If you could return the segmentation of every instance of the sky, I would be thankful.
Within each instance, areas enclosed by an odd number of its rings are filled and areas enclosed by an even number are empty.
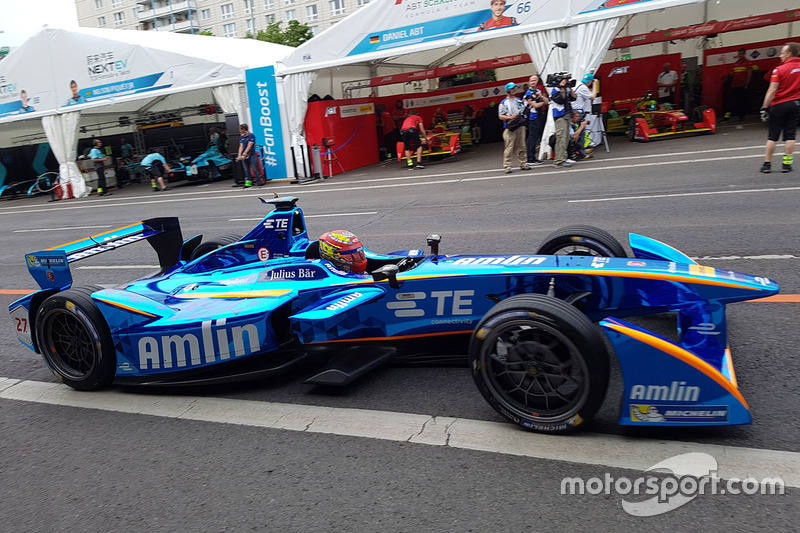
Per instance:
[[[40,31],[44,25],[59,28],[70,28],[77,27],[77,16],[74,0],[0,0],[0,46],[18,47],[30,37]]]

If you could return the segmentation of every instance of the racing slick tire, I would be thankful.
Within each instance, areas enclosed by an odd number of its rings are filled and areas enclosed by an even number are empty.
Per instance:
[[[540,255],[570,255],[616,257],[628,257],[621,243],[609,233],[596,227],[585,225],[574,225],[559,229],[547,236],[539,247],[536,253]]]
[[[692,125],[704,122],[704,118],[703,113],[709,106],[705,105],[701,105],[694,108],[692,112]]]
[[[510,297],[494,306],[477,325],[469,343],[469,361],[474,381],[487,402],[502,416],[528,430],[543,433],[565,433],[575,430],[594,416],[603,403],[609,381],[609,356],[601,330],[582,313],[566,302],[540,294],[523,294]]]
[[[42,354],[45,362],[58,379],[74,389],[85,391],[101,389],[110,385],[115,377],[116,363],[116,353],[108,324],[90,295],[103,288],[98,286],[84,286],[70,289],[53,295],[46,299],[39,308],[36,315],[36,333],[39,350]]]
[[[193,251],[189,260],[194,260],[210,252],[227,245],[231,244],[240,240],[243,236],[236,234],[225,234],[227,235],[220,236],[210,240],[201,242]]]

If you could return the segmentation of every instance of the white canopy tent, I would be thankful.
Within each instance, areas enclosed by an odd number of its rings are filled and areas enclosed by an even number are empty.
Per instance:
[[[294,143],[303,136],[302,126],[307,106],[305,102],[318,73],[327,72],[332,78],[334,70],[347,79],[366,79],[412,70],[428,69],[453,63],[457,64],[512,55],[524,48],[530,56],[536,71],[542,73],[546,57],[554,50],[547,66],[547,72],[584,73],[594,71],[600,64],[614,35],[619,17],[696,2],[701,0],[552,0],[509,2],[503,19],[493,21],[489,0],[480,3],[460,0],[376,0],[302,45],[278,64],[278,73],[293,90],[286,95],[304,99],[290,109],[290,128]],[[552,47],[555,42],[568,42],[567,50]]]
[[[249,117],[245,84],[245,69],[272,65],[292,51],[291,47],[248,39],[233,39],[162,32],[94,29],[67,30],[46,28],[32,37],[0,63],[0,146],[7,146],[42,128],[59,162],[61,176],[69,176],[75,196],[89,194],[75,162],[78,128],[99,124],[115,123],[132,130],[136,117],[215,102],[227,114],[237,114],[241,123]]]

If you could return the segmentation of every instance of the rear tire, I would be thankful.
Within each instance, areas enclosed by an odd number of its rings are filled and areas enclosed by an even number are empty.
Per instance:
[[[47,365],[59,380],[77,390],[95,390],[107,387],[114,381],[116,367],[116,354],[108,324],[90,295],[103,288],[96,286],[86,286],[73,288],[53,295],[46,299],[38,309],[36,317],[36,327],[37,343]]]
[[[238,241],[243,237],[238,234],[228,234],[217,237],[211,240],[201,242],[194,250],[191,255],[190,260],[194,260],[210,252]]]
[[[628,257],[621,243],[609,233],[599,228],[587,225],[574,225],[559,229],[548,235],[538,249],[536,253],[540,255],[570,255],[616,257]]]
[[[540,294],[525,294],[510,297],[494,306],[478,324],[469,344],[469,359],[474,381],[487,402],[505,418],[528,430],[544,433],[566,433],[574,430],[594,416],[604,401],[609,379],[609,357],[601,331],[584,314],[563,301]]]

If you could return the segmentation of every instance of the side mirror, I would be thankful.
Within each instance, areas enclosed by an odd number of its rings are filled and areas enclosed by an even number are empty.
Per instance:
[[[438,247],[442,237],[438,234],[431,234],[427,236],[427,243],[431,250],[431,255],[438,255]]]
[[[401,287],[397,279],[397,274],[399,271],[399,267],[394,264],[387,264],[375,270],[371,274],[374,281],[379,281],[388,280],[391,288],[398,289]]]

